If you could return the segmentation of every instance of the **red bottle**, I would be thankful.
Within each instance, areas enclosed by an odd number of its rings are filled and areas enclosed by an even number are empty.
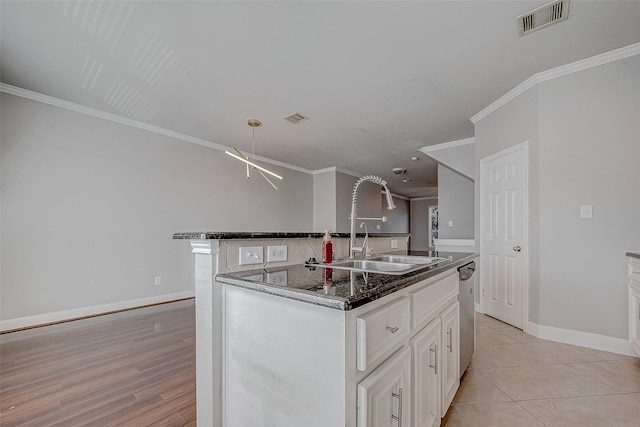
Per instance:
[[[325,263],[331,263],[332,261],[332,245],[330,233],[330,230],[325,230],[325,234],[323,239],[322,248],[322,261]]]

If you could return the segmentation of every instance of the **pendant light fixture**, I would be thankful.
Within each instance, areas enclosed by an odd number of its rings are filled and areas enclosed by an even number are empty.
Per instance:
[[[252,156],[251,160],[237,148],[233,147],[235,154],[229,151],[225,151],[226,154],[243,162],[246,163],[246,168],[247,179],[250,179],[250,168],[256,169],[261,176],[276,190],[279,188],[264,174],[268,174],[278,179],[282,180],[282,177],[260,166],[255,163],[255,128],[262,125],[258,119],[249,119],[247,123],[252,129]]]

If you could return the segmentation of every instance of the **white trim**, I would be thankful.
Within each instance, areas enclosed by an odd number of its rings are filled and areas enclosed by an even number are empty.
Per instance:
[[[395,198],[401,199],[404,200],[411,200],[411,199],[405,196],[397,194],[392,192],[391,195]],[[381,194],[385,194],[385,191],[383,190],[381,190]]]
[[[362,177],[363,176],[367,174],[365,174],[356,172],[341,168],[340,167],[336,167],[335,169],[337,173],[338,172],[348,175],[358,178]]]
[[[525,332],[535,337],[539,337],[540,333],[539,332],[539,328],[538,324],[530,321],[526,321],[525,327],[524,332]]]
[[[232,150],[233,148],[157,126],[142,122],[118,115],[42,94],[4,83],[0,83],[0,91],[9,94],[65,109],[79,113],[110,121],[187,142],[212,148],[221,151]],[[265,163],[312,175],[313,171],[282,162],[256,155],[255,159]]]
[[[359,178],[364,175],[358,173],[333,166],[328,168],[320,169],[312,171],[312,174],[315,175],[326,173],[334,172],[338,172]],[[394,193],[391,193],[393,197],[400,199],[406,200],[410,200],[410,198],[405,196]],[[385,192],[382,188],[380,193],[384,194]]]
[[[475,246],[475,239],[434,239],[434,244],[437,245],[445,245],[466,246]]]
[[[475,312],[482,314],[485,314],[480,310],[482,309],[480,303],[475,303],[474,301],[474,308]]]
[[[334,166],[332,167],[325,168],[323,169],[313,170],[312,173],[314,175],[320,174],[324,173],[335,172],[337,168]]]
[[[431,152],[443,150],[476,143],[475,142],[475,137],[468,138],[434,145],[426,146],[419,149],[422,153],[427,154]]]
[[[410,200],[411,202],[416,201],[422,201],[427,200],[438,199],[438,196],[428,196],[426,197],[411,198]]]
[[[575,73],[640,54],[640,43],[636,43],[631,45],[558,67],[537,73],[532,76],[470,118],[471,121],[475,124],[529,89],[538,84],[543,82]]]
[[[73,319],[97,315],[114,311],[130,309],[138,307],[181,299],[195,297],[195,291],[185,291],[176,293],[138,299],[118,302],[80,308],[56,312],[18,318],[0,321],[0,331],[6,331],[56,322],[67,321]]]
[[[528,322],[526,332],[541,339],[559,342],[604,351],[631,356],[637,356],[632,350],[630,343],[626,339],[617,338],[591,333],[542,325],[537,324],[533,322]]]
[[[478,182],[480,186],[480,210],[479,215],[480,237],[480,265],[481,269],[479,290],[480,292],[480,302],[481,312],[485,314],[483,292],[484,286],[483,279],[485,276],[485,245],[483,225],[484,201],[484,176],[486,163],[503,156],[511,154],[522,150],[524,153],[524,211],[524,238],[523,247],[525,248],[524,259],[524,279],[525,283],[524,298],[524,315],[523,324],[526,332],[529,315],[529,266],[530,262],[529,249],[529,181],[529,140],[523,142],[504,149],[496,153],[480,159],[480,173]]]
[[[475,252],[475,239],[434,239],[435,251],[452,252]]]

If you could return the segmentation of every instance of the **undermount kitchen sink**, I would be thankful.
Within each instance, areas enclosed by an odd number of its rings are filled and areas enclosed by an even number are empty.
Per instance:
[[[336,268],[340,268],[376,272],[404,272],[414,267],[414,265],[405,263],[374,260],[344,260],[331,263],[329,267]]]
[[[409,256],[393,255],[378,255],[371,258],[372,260],[393,263],[417,264],[422,265],[427,265],[432,264],[443,261],[448,260],[448,258],[436,257]]]
[[[341,269],[362,272],[368,272],[395,275],[403,274],[414,271],[449,260],[449,258],[393,255],[375,255],[370,258],[362,259],[349,259],[337,260],[331,263],[313,264],[319,267]]]

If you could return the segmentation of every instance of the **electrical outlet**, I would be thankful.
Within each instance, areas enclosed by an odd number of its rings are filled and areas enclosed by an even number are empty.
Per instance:
[[[282,246],[268,246],[267,258],[267,262],[287,261],[287,245]]]
[[[398,247],[398,240],[396,239],[392,239],[391,242],[391,248],[393,249],[397,249]]]
[[[155,286],[157,286],[161,285],[161,276],[156,276],[155,279],[154,284],[155,282]]]
[[[262,264],[263,262],[263,247],[259,246],[255,247],[239,247],[239,265]]]
[[[588,219],[592,218],[593,214],[593,209],[592,205],[581,205],[580,208],[580,218],[583,219]]]

